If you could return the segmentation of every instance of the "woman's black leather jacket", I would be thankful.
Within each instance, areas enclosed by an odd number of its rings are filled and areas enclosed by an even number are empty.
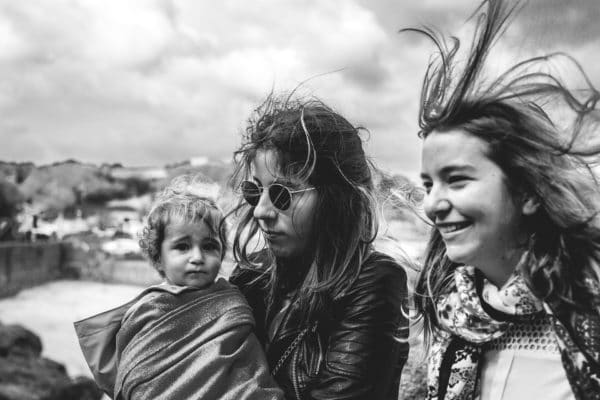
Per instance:
[[[306,327],[301,324],[297,304],[292,303],[283,318],[273,340],[268,340],[267,330],[269,322],[266,315],[266,291],[262,277],[266,278],[260,269],[236,267],[229,281],[241,288],[253,310],[257,324],[256,333],[267,353],[269,364],[272,370],[303,329],[309,328],[299,344],[289,355],[274,377],[289,399],[305,400],[314,399],[335,399],[358,400],[397,399],[400,375],[408,354],[408,344],[400,339],[406,339],[408,335],[408,322],[402,310],[406,303],[407,292],[406,273],[391,257],[374,251],[367,258],[355,283],[342,299],[336,301],[328,322],[315,322]]]

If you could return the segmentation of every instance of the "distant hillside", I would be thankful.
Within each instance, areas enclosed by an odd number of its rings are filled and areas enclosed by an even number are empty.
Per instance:
[[[100,166],[70,160],[49,165],[36,166],[32,163],[14,163],[0,162],[0,179],[16,186],[26,202],[30,203],[36,211],[60,211],[90,203],[100,205],[115,199],[124,199],[139,196],[162,189],[171,178],[182,173],[201,173],[210,181],[225,184],[232,168],[229,164],[218,162],[207,162],[202,165],[193,165],[189,162],[183,162],[175,165],[162,167],[124,167],[120,164],[104,164]]]
[[[117,194],[126,190],[125,186],[120,182],[111,181],[106,175],[102,174],[98,168],[90,164],[85,164],[72,161],[68,162],[35,168],[19,187],[27,201],[35,205],[37,210],[61,210],[80,203],[89,196],[93,197],[99,193],[107,194],[106,197],[111,197],[110,194]]]

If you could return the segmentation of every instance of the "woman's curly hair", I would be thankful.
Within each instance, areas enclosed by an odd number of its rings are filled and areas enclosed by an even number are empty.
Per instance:
[[[251,164],[260,150],[275,151],[281,172],[292,181],[302,181],[316,188],[318,198],[313,226],[319,226],[311,233],[310,248],[305,251],[313,261],[300,284],[298,300],[305,319],[316,318],[329,312],[333,301],[344,294],[357,278],[364,260],[377,233],[378,221],[373,188],[372,166],[365,154],[360,133],[363,128],[357,127],[318,99],[293,98],[292,95],[277,97],[271,94],[249,119],[241,147],[235,153],[236,169],[232,181],[234,186],[251,176]],[[253,216],[253,208],[240,199],[237,209],[240,218],[233,244],[234,258],[243,266],[252,266],[252,253],[261,250],[269,252],[268,247],[257,249],[254,245],[259,234],[257,221]],[[282,268],[272,255],[274,261],[265,272],[268,277],[269,305],[280,295],[280,287],[289,276],[291,271],[282,272]]]

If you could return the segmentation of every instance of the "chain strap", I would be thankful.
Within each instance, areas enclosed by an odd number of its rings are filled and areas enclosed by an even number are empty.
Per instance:
[[[300,332],[284,352],[274,368],[271,373],[273,377],[277,374],[294,349],[298,346],[300,342],[306,334],[310,328],[305,328]]]

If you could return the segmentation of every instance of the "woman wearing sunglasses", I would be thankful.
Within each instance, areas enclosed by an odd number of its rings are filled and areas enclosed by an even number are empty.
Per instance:
[[[236,153],[237,168],[234,180],[241,190],[240,219],[234,241],[234,255],[238,264],[230,280],[240,287],[253,309],[257,325],[256,332],[265,349],[273,375],[288,399],[397,399],[400,373],[408,354],[408,343],[401,341],[408,336],[407,320],[401,310],[406,296],[406,273],[392,258],[373,250],[372,244],[377,232],[377,219],[374,205],[371,169],[363,150],[359,130],[319,101],[278,100],[270,97],[250,119],[241,147]]]

